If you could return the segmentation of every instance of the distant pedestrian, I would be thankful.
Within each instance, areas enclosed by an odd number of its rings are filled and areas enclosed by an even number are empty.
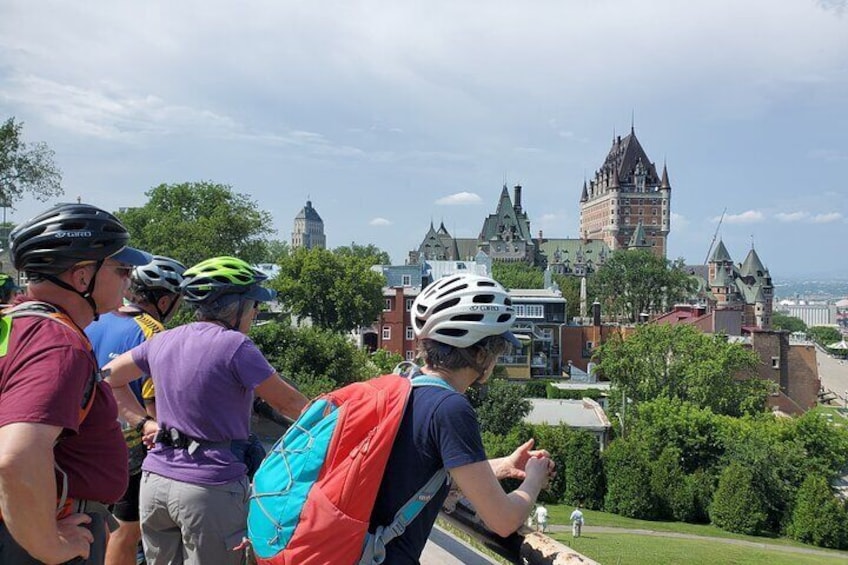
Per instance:
[[[580,537],[583,523],[584,523],[584,516],[581,510],[581,506],[579,503],[570,516],[570,519],[572,523],[572,533],[574,538]]]
[[[538,505],[535,510],[535,515],[536,527],[537,531],[544,533],[547,529],[548,513],[547,509],[542,505]]]

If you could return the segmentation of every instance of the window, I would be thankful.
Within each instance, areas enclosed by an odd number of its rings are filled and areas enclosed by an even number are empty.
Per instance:
[[[387,326],[383,326],[382,331],[382,339],[385,340],[390,340],[391,338],[391,327],[386,325]]]
[[[780,361],[779,357],[772,357],[771,360],[771,364],[773,369],[779,369],[780,367]]]
[[[402,275],[402,286],[406,287],[411,286],[411,275]]]
[[[586,349],[588,350],[592,350],[594,347],[594,343],[591,341],[587,341],[586,344]]]
[[[414,361],[415,357],[415,351],[411,350],[407,350],[405,353],[405,357],[407,361]]]
[[[544,309],[542,305],[536,304],[529,304],[527,305],[516,305],[515,308],[516,313],[516,317],[535,318],[544,318]]]
[[[384,304],[384,311],[391,311],[392,309],[392,299],[388,298],[386,298]]]
[[[406,329],[405,335],[405,339],[409,341],[414,339],[414,335],[413,328],[412,326],[407,326]]]
[[[411,311],[414,300],[415,299],[410,298],[406,298],[405,303],[405,307],[406,311]]]

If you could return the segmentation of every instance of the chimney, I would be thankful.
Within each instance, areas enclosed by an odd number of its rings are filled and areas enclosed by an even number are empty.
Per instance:
[[[599,302],[595,301],[592,305],[593,326],[597,327],[601,327],[601,306]]]
[[[516,184],[514,187],[514,207],[517,213],[522,211],[521,198],[521,192],[522,188],[520,184]]]

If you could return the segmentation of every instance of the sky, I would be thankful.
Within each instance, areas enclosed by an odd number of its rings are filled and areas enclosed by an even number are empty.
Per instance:
[[[615,135],[626,135],[632,127],[651,161],[667,164],[672,188],[672,219],[668,256],[702,264],[716,233],[739,263],[753,245],[777,283],[784,277],[848,277],[845,260],[848,231],[848,0],[661,0],[441,1],[416,2],[264,0],[237,2],[205,0],[126,2],[91,0],[85,2],[0,0],[0,120],[13,116],[24,123],[24,140],[49,144],[63,173],[64,196],[51,202],[81,199],[110,210],[146,203],[145,191],[160,184],[207,180],[230,185],[273,215],[278,238],[290,241],[293,219],[309,198],[324,221],[328,246],[374,243],[400,264],[421,242],[432,219],[458,237],[477,237],[486,216],[495,211],[502,185],[523,185],[522,203],[534,232],[548,237],[577,237],[582,182],[601,166]],[[49,205],[26,197],[7,218],[20,222]]]

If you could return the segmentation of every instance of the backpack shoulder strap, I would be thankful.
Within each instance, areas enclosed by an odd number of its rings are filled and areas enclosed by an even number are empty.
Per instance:
[[[358,565],[369,565],[382,563],[385,559],[385,546],[391,541],[404,533],[406,528],[417,516],[442,487],[448,479],[448,472],[443,468],[437,471],[396,513],[391,523],[385,526],[379,526],[373,535],[369,534],[366,540],[364,550]],[[427,375],[418,375],[411,380],[413,388],[429,386],[437,387],[456,392],[454,388],[448,383],[440,378]]]
[[[8,344],[12,326],[12,322],[15,318],[26,317],[39,317],[52,320],[68,328],[81,337],[94,361],[95,369],[98,365],[93,355],[90,341],[86,335],[69,317],[56,307],[48,303],[39,301],[26,301],[11,307],[0,310],[0,358],[8,353]],[[86,385],[81,404],[79,422],[83,422],[92,406],[96,389],[96,384],[101,376],[96,370]]]
[[[140,311],[139,313],[130,315],[132,318],[140,328],[144,336],[145,340],[149,340],[154,335],[164,330],[164,326],[150,315]]]

